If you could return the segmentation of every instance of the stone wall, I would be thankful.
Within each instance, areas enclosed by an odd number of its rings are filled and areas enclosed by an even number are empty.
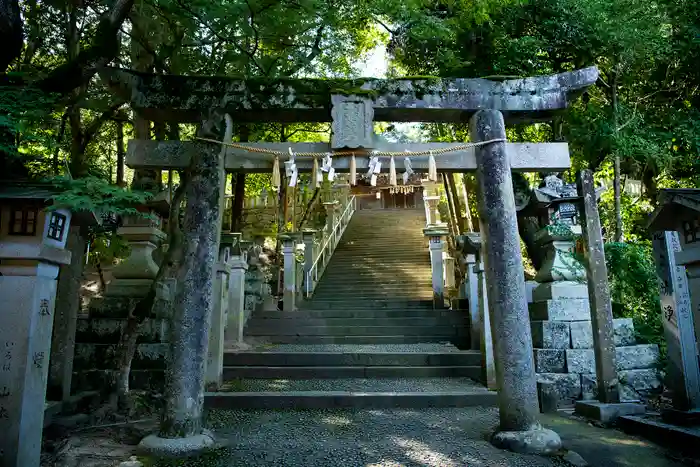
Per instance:
[[[98,390],[110,387],[111,370],[116,367],[115,360],[115,352],[122,330],[126,323],[126,314],[138,299],[123,297],[110,297],[93,300],[89,307],[89,313],[78,318],[73,374],[73,392],[94,389]],[[168,349],[167,342],[168,320],[163,318],[147,320],[143,325],[137,341],[137,349],[131,366],[130,383],[132,389],[162,389],[164,380],[165,357]]]
[[[590,309],[586,284],[558,284],[554,290],[550,285],[546,294],[543,289],[534,288],[530,311],[535,363],[538,382],[549,382],[553,384],[561,404],[566,405],[581,399],[593,399],[597,396],[596,383],[596,372]],[[622,400],[639,400],[662,388],[657,365],[660,350],[657,345],[637,344],[632,318],[614,319],[614,341],[616,348],[616,359]]]

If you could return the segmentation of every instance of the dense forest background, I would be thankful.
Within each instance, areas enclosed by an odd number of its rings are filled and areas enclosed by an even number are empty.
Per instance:
[[[117,187],[129,186],[132,175],[122,162],[128,138],[188,139],[196,130],[186,125],[153,124],[134,115],[126,104],[106,92],[95,71],[108,64],[146,72],[276,78],[284,76],[357,77],[364,56],[380,47],[387,48],[388,76],[415,75],[504,78],[556,73],[596,64],[600,70],[600,81],[553,124],[522,125],[508,130],[512,141],[569,141],[574,164],[569,177],[579,168],[592,168],[600,180],[611,180],[613,188],[603,195],[602,213],[616,314],[636,317],[638,329],[652,341],[660,336],[656,281],[645,223],[662,187],[700,187],[700,2],[693,0],[373,0],[231,0],[227,1],[181,0],[0,0],[0,170],[4,179],[35,179],[70,176],[73,181],[63,183],[76,206],[107,208],[125,199]],[[315,141],[329,138],[328,124],[264,125],[236,127],[237,139],[253,141]],[[466,126],[425,124],[420,130],[432,140],[467,141]],[[265,175],[238,176],[231,180],[230,191],[253,196],[270,185]],[[641,180],[642,196],[631,196],[622,189],[626,179]]]

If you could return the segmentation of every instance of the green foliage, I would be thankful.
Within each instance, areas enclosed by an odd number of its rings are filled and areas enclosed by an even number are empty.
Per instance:
[[[129,252],[129,246],[127,241],[122,237],[113,232],[103,232],[93,236],[90,246],[89,256],[88,256],[90,264],[95,265],[103,265],[114,264],[117,259],[127,257]]]
[[[136,208],[143,204],[153,197],[151,193],[128,190],[111,184],[102,179],[94,177],[87,177],[75,180],[61,177],[57,177],[52,180],[55,185],[65,191],[53,197],[53,209],[66,208],[76,211],[92,211],[99,215],[106,214],[129,215],[145,215]]]
[[[605,250],[613,307],[613,314],[615,318],[626,317],[633,318],[638,336],[642,342],[664,345],[659,298],[659,285],[654,261],[649,244],[606,243]]]

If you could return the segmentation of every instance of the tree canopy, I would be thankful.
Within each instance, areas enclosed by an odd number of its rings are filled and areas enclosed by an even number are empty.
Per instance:
[[[601,71],[599,82],[553,124],[521,126],[509,130],[511,139],[543,140],[562,139],[569,141],[575,169],[589,166],[603,178],[640,179],[644,186],[643,207],[623,193],[606,216],[607,232],[618,230],[617,213],[624,238],[636,238],[645,213],[653,207],[659,187],[697,185],[700,180],[700,68],[700,5],[691,0],[417,0],[295,0],[287,3],[268,0],[191,1],[177,0],[52,1],[10,0],[0,2],[0,29],[4,46],[0,60],[0,152],[4,174],[16,176],[93,175],[124,186],[123,154],[125,140],[134,136],[161,139],[194,135],[194,127],[144,123],[125,104],[106,91],[95,70],[107,64],[149,72],[250,77],[356,77],[358,64],[366,53],[385,43],[390,59],[389,75],[424,75],[503,78],[556,73],[595,64]],[[238,137],[250,140],[289,140],[327,137],[327,126],[307,125],[251,125],[238,129]],[[443,140],[469,138],[462,125],[431,125],[428,133]]]

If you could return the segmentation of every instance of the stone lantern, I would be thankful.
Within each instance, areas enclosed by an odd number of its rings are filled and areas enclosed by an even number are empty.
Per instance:
[[[128,216],[124,218],[123,224],[116,233],[128,241],[130,249],[130,255],[118,264],[112,271],[114,278],[108,285],[105,291],[105,296],[110,297],[140,298],[146,296],[158,272],[159,247],[163,244],[167,236],[164,230],[164,220],[169,216],[170,193],[166,191],[161,193],[144,205],[136,208],[146,216]]]
[[[54,191],[44,186],[5,186],[0,189],[0,309],[0,434],[0,465],[14,467],[39,465],[52,334],[59,267],[70,263],[71,253],[65,249],[70,223],[95,224],[97,219],[91,214],[74,214],[66,209],[46,210]]]
[[[535,207],[538,212],[542,229],[536,234],[535,239],[537,245],[546,251],[543,263],[535,278],[538,283],[548,283],[562,281],[582,282],[586,277],[585,270],[575,257],[575,236],[582,234],[578,219],[578,210],[577,205],[579,199],[575,184],[564,184],[562,180],[554,175],[545,177],[545,186],[534,190],[535,198]]]
[[[700,377],[698,339],[700,335],[700,189],[662,189],[659,199],[659,206],[652,216],[648,226],[652,236],[656,264],[661,286],[660,291],[662,318],[668,350],[669,363],[666,383],[673,391],[673,406],[679,411],[686,412],[675,414],[687,418],[692,411],[695,418],[699,418],[700,402]]]

